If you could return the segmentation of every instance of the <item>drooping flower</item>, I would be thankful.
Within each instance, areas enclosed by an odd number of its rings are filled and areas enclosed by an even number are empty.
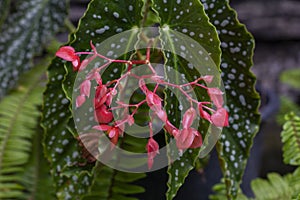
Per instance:
[[[85,96],[88,97],[90,96],[91,82],[90,80],[85,80],[81,83],[80,88],[80,94]]]
[[[220,127],[228,126],[229,125],[228,118],[228,113],[225,108],[219,108],[213,115],[212,113],[211,120],[212,122],[215,126]]]
[[[151,110],[164,122],[168,121],[167,120],[167,115],[165,111],[162,107],[162,100],[158,95],[153,92],[148,90],[146,94],[146,101]]]
[[[151,137],[150,138],[146,146],[148,157],[148,168],[151,169],[153,165],[154,159],[154,158],[158,153],[159,155],[159,146],[157,142]]]
[[[111,148],[113,148],[117,145],[119,136],[122,135],[122,131],[119,127],[115,126],[105,125],[107,124],[101,124],[103,125],[98,125],[93,127],[93,129],[99,130],[102,131],[106,131],[112,143],[111,146]]]
[[[81,106],[82,106],[82,104],[86,101],[86,97],[89,97],[90,96],[90,92],[91,84],[90,80],[86,80],[82,82],[80,86],[80,94],[76,99],[76,106],[77,108]]]
[[[183,126],[183,129],[185,129],[189,128],[192,124],[195,118],[196,118],[196,114],[197,114],[195,109],[192,107],[190,108],[184,113],[182,122]]]
[[[76,108],[77,108],[81,106],[82,106],[82,104],[86,101],[86,97],[83,95],[79,95],[76,99]]]
[[[74,48],[70,46],[64,46],[62,47],[57,51],[55,55],[67,61],[68,61],[72,62],[73,68],[74,71],[78,71],[80,67],[80,59],[78,55],[76,55]]]
[[[102,105],[94,110],[95,119],[98,123],[102,124],[106,124],[111,122],[113,119],[113,114],[105,104]]]
[[[200,135],[196,129],[190,127],[188,128],[176,131],[173,132],[176,142],[177,148],[180,150],[184,150],[191,147],[196,137],[197,137]],[[196,142],[195,145],[196,147]],[[200,138],[196,138],[198,139]],[[198,145],[198,142],[197,143]]]
[[[210,98],[214,104],[218,109],[222,107],[224,102],[223,99],[223,92],[218,88],[208,88],[207,91]]]
[[[108,89],[107,90],[106,86],[102,85],[98,85],[96,88],[96,91],[94,99],[94,105],[95,109],[99,108],[101,106],[105,103],[107,99],[107,95]]]
[[[211,115],[203,109],[203,107],[202,103],[200,103],[198,104],[198,108],[200,115],[200,117],[210,122],[211,123],[212,123],[211,120]]]
[[[157,109],[161,108],[161,104],[162,100],[158,95],[151,91],[147,91],[146,95],[146,99],[147,103],[150,108],[152,107],[156,107],[153,109],[159,108]]]
[[[167,120],[164,126],[165,129],[169,134],[173,135],[173,132],[175,132],[179,130],[168,120]]]
[[[197,148],[201,147],[203,142],[202,141],[202,137],[200,133],[198,131],[198,135],[195,135],[195,137],[190,147],[188,148]]]

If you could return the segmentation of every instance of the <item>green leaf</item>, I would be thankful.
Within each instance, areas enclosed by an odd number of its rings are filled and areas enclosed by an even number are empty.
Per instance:
[[[290,187],[292,191],[292,195],[293,199],[296,199],[298,195],[299,198],[300,192],[300,167],[298,167],[293,173],[285,175],[284,179],[288,182]]]
[[[283,126],[283,130],[281,134],[283,145],[283,154],[284,162],[287,164],[293,165],[300,166],[300,117],[295,115],[294,113],[290,113],[285,116],[286,122]]]
[[[260,117],[258,113],[259,97],[254,88],[256,78],[249,70],[252,65],[254,42],[253,38],[247,30],[244,25],[240,24],[237,18],[236,12],[229,6],[228,1],[224,1],[202,0],[207,14],[217,30],[221,41],[222,57],[221,67],[222,73],[222,78],[225,89],[227,101],[227,108],[229,112],[229,127],[223,129],[223,133],[217,149],[222,163],[222,168],[227,186],[229,196],[235,197],[237,193],[240,184],[254,136],[258,130],[258,125],[260,121]]]
[[[291,199],[292,195],[292,192],[290,187],[289,186],[288,182],[285,181],[283,177],[282,178],[279,174],[273,173],[269,173],[267,177],[268,177],[268,180],[264,180],[259,178],[251,182],[251,186],[256,197],[256,199],[261,200],[267,200],[286,199]]]
[[[215,74],[219,74],[214,72],[219,70],[220,56],[219,40],[215,28],[209,22],[202,5],[199,1],[189,0],[191,1],[154,1],[153,8],[159,13],[161,29],[161,39],[165,52],[166,59],[165,66],[167,74],[172,83],[179,84],[187,83],[182,81],[184,76],[188,82],[195,80],[195,76],[200,77],[200,75]],[[190,170],[193,168],[198,157],[200,149],[192,150],[187,151],[169,166],[168,171],[169,176],[168,185],[168,190],[166,194],[167,199],[174,198],[178,190],[183,183]],[[166,91],[165,108],[170,111],[168,115],[174,125],[179,126],[181,119],[182,112],[188,108],[189,104],[184,97],[180,97],[176,91],[171,92],[172,88]],[[207,98],[203,91],[195,89],[198,100]],[[200,133],[207,133],[207,126],[202,123]],[[176,157],[179,154],[171,148],[169,154]],[[194,45],[201,45],[198,50]],[[196,64],[191,62],[196,60]],[[218,77],[215,77],[217,83]]]
[[[20,198],[26,195],[26,190],[30,191],[31,188],[23,186],[25,179],[22,175],[25,171],[25,167],[30,159],[32,144],[32,139],[36,133],[36,129],[38,126],[38,121],[40,113],[37,107],[42,104],[42,93],[44,89],[44,82],[43,78],[45,75],[45,67],[49,62],[48,60],[41,63],[23,76],[19,82],[19,86],[0,102],[0,111],[1,109],[0,118],[0,198],[7,199]]]
[[[106,184],[113,186],[111,177],[107,177],[105,172],[100,174],[98,180],[98,176],[90,176],[92,163],[85,167],[79,167],[85,162],[81,155],[77,140],[74,138],[78,136],[72,117],[72,107],[71,102],[74,82],[77,74],[73,72],[71,65],[67,63],[64,69],[64,64],[61,59],[55,58],[48,70],[49,74],[49,82],[44,97],[43,125],[45,130],[45,141],[44,141],[46,156],[50,160],[57,191],[57,195],[59,199],[73,199],[80,198],[87,194],[92,197],[105,193],[105,188],[93,187],[93,185],[102,184]],[[109,37],[121,32],[137,27],[142,19],[141,12],[142,14],[143,0],[131,2],[123,0],[117,1],[104,1],[91,1],[84,16],[80,21],[77,31],[71,36],[70,43],[77,51],[85,51],[90,48],[90,40],[96,46]],[[88,188],[91,184],[91,192],[88,192]],[[107,76],[106,82],[111,76]],[[99,181],[94,180],[92,185],[93,178]]]
[[[1,84],[0,89],[0,99],[10,89],[15,86],[17,80],[22,74],[33,66],[32,62],[32,58],[36,55],[41,53],[44,45],[46,45],[54,34],[63,25],[66,14],[66,0],[25,0],[23,1],[17,1],[16,6],[16,10],[7,17],[0,30],[0,71],[1,69],[0,80]]]
[[[299,83],[300,77],[300,72],[299,68],[295,68],[297,69],[292,69],[286,70],[281,74],[280,78],[281,82],[282,82],[289,85],[294,88],[299,89],[300,89],[300,81]]]

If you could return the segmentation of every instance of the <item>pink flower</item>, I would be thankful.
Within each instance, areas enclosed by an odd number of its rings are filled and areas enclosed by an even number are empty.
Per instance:
[[[82,105],[85,101],[86,99],[84,95],[79,95],[76,99],[76,106],[77,108],[81,106],[82,106]]]
[[[194,141],[196,136],[199,136],[199,134],[197,130],[193,128],[188,128],[186,129],[185,129],[173,132],[176,140],[176,144],[178,149],[180,150],[184,150],[191,147]],[[199,139],[198,137],[197,139]],[[196,147],[196,144],[195,145]]]
[[[106,86],[102,85],[98,85],[96,88],[96,91],[94,99],[94,106],[96,109],[103,105],[106,102],[107,98],[107,90]]]
[[[200,104],[199,102],[198,107],[200,115],[200,117],[210,122],[211,124],[212,122],[211,121],[211,117],[209,113],[204,110],[203,109],[201,102]]]
[[[167,120],[167,115],[166,113],[162,108],[161,102],[162,100],[159,96],[151,91],[148,90],[146,94],[146,99],[147,103],[151,110],[153,110],[158,117],[164,122],[168,121]]]
[[[167,120],[164,126],[165,129],[169,134],[173,135],[173,132],[175,132],[179,130],[168,120]]]
[[[122,135],[122,130],[118,127],[116,126],[112,126],[106,125],[105,124],[103,125],[94,126],[93,129],[94,129],[102,131],[106,131],[112,143],[111,146],[111,148],[113,148],[117,145],[119,136]]]
[[[102,80],[100,75],[98,71],[96,70],[98,69],[94,69],[87,75],[86,79],[90,80],[94,80],[92,79],[96,80],[97,84],[102,85]]]
[[[90,80],[86,80],[82,82],[80,86],[80,94],[85,96],[88,97],[90,96],[91,83]]]
[[[212,113],[211,120],[212,122],[215,126],[220,127],[228,126],[229,125],[228,118],[228,114],[225,108],[219,108],[213,115]]]
[[[222,107],[224,102],[223,101],[223,93],[220,89],[216,88],[208,88],[207,91],[210,98],[214,104],[218,109]]]
[[[202,81],[203,80],[207,83],[211,83],[213,79],[213,76],[211,75],[206,75],[202,77]]]
[[[162,99],[156,94],[151,91],[147,91],[146,95],[146,99],[147,103],[150,108],[152,107],[156,107],[153,109],[160,108],[161,108],[161,103]]]
[[[80,67],[80,59],[78,55],[76,55],[74,48],[70,46],[66,46],[62,47],[57,51],[55,55],[67,61],[68,61],[72,62],[73,68],[74,71],[78,71]]]
[[[190,147],[188,148],[198,148],[202,146],[202,137],[200,133],[198,131],[198,135],[196,135]]]
[[[148,157],[148,168],[151,169],[153,165],[154,159],[154,158],[158,153],[159,155],[159,146],[157,142],[151,137],[150,138],[146,146]]]
[[[196,117],[196,110],[192,107],[190,108],[184,113],[182,122],[183,126],[183,129],[185,129],[189,128],[192,124],[194,120]]]
[[[113,114],[106,105],[102,104],[104,105],[99,106],[101,107],[95,108],[95,109],[94,113],[96,121],[101,124],[105,124],[110,123],[113,119]]]
[[[90,95],[91,82],[88,80],[86,80],[82,82],[80,86],[80,94],[76,99],[76,106],[77,108],[81,106],[82,106],[82,104],[86,101],[86,97],[89,97]]]

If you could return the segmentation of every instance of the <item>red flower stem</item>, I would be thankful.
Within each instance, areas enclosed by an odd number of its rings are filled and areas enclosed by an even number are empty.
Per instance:
[[[211,108],[208,107],[203,105],[202,107],[214,113],[217,112]]]
[[[207,90],[209,88],[205,86],[198,83],[193,84],[200,87],[201,87]]]
[[[156,84],[156,85],[153,92],[156,93],[157,90],[159,86],[159,84]]]
[[[184,91],[182,87],[180,86],[182,85],[178,85],[170,83],[163,81],[162,85],[163,84],[166,85],[179,89],[181,92],[183,94],[191,101],[197,104],[199,103],[199,102],[190,97],[186,91]]]
[[[132,113],[131,115],[134,116],[138,109],[142,104],[146,103],[146,100],[144,100],[135,105],[136,108],[135,109]]]
[[[153,74],[157,75],[155,70],[152,66],[150,62],[147,63],[147,64],[150,69],[151,70]]]
[[[133,63],[131,64],[147,64],[146,60],[133,60],[129,62]]]

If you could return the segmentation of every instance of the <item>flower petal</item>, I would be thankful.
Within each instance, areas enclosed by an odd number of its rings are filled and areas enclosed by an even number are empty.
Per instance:
[[[86,99],[84,95],[79,95],[76,99],[76,108],[81,107],[79,106],[83,106],[82,105],[85,101]]]
[[[214,104],[217,108],[221,108],[222,107],[224,102],[223,101],[223,92],[218,88],[208,88],[208,90],[207,91],[210,98]]]
[[[228,118],[228,113],[225,108],[221,108],[217,110],[211,117],[212,122],[215,126],[220,127],[228,126],[229,125]]]
[[[67,61],[72,61],[76,60],[76,57],[74,48],[70,46],[64,46],[62,47],[57,51],[55,55],[58,57],[59,57]]]
[[[188,129],[192,124],[196,116],[196,110],[192,107],[190,108],[184,113],[182,122],[183,126],[183,129]]]

